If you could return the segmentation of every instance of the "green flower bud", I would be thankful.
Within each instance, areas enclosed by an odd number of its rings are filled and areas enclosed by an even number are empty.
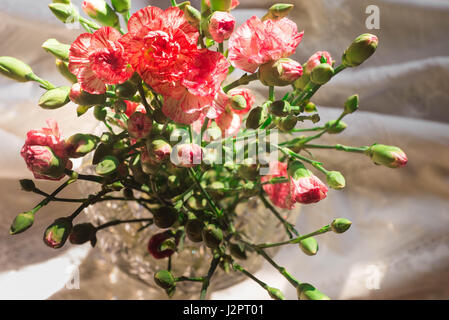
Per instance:
[[[297,160],[294,160],[289,162],[287,170],[289,176],[296,180],[302,178],[311,176],[311,172],[305,167],[303,163]]]
[[[162,270],[155,273],[154,278],[156,284],[160,287],[164,289],[168,289],[175,286],[175,279],[171,272],[166,270]]]
[[[354,41],[345,51],[342,58],[342,64],[347,67],[355,67],[361,64],[371,56],[376,51],[378,44],[378,40],[377,36],[370,34],[366,33],[361,35],[357,37]]]
[[[65,87],[59,87],[52,89],[49,90],[43,94],[39,100],[38,105],[43,108],[46,109],[56,109],[61,107],[65,105],[70,101],[69,96],[70,91],[70,87],[63,86]]]
[[[311,237],[310,237],[300,241],[299,245],[302,251],[307,255],[312,256],[317,254],[319,248],[318,243],[315,238]]]
[[[310,80],[314,83],[319,85],[323,85],[329,81],[333,76],[334,74],[334,70],[332,66],[326,63],[322,63],[314,68],[311,73],[310,78]]]
[[[204,223],[199,220],[195,218],[188,220],[185,227],[187,237],[193,242],[199,242],[203,241],[202,235],[202,231],[204,228]]]
[[[336,171],[328,171],[326,175],[327,182],[330,187],[337,190],[342,189],[345,187],[345,179],[343,175],[340,172]]]
[[[346,101],[344,105],[344,110],[346,114],[350,114],[356,111],[359,107],[359,97],[356,93],[355,95],[350,96]]]
[[[178,217],[178,212],[175,208],[171,207],[162,207],[156,210],[155,209],[153,216],[154,220],[154,224],[159,228],[164,229],[169,228],[177,221]]]
[[[134,194],[132,189],[130,188],[124,188],[123,190],[123,194],[126,199],[134,199]]]
[[[347,219],[343,218],[338,218],[334,220],[331,225],[332,231],[336,233],[343,233],[349,229],[352,223],[352,222]]]
[[[57,40],[52,38],[47,40],[42,44],[42,48],[53,55],[57,58],[64,61],[68,61],[69,57],[70,45],[61,43]]]
[[[125,13],[131,9],[131,0],[111,0],[111,3],[115,11],[119,12],[120,13]]]
[[[230,98],[231,107],[236,110],[243,110],[247,108],[247,106],[246,99],[241,95],[235,95]]]
[[[284,295],[281,291],[281,290],[275,288],[269,287],[266,288],[266,289],[272,299],[277,300],[285,300],[285,296]]]
[[[277,126],[280,131],[283,132],[289,132],[293,129],[294,129],[298,121],[296,117],[292,115],[290,115],[286,117],[278,120],[277,122]]]
[[[314,287],[310,284],[306,283],[302,283],[297,287],[297,291],[298,299],[301,300],[329,300],[331,299],[324,294],[319,291]]]
[[[310,81],[310,74],[304,72],[301,77],[296,80],[293,84],[296,89],[303,91],[307,85]]]
[[[83,157],[87,154],[95,149],[97,145],[98,141],[98,137],[90,134],[83,134],[79,133],[73,135],[66,140],[67,146],[66,150],[69,158],[78,158]]]
[[[76,21],[79,16],[79,14],[75,7],[73,5],[64,3],[52,3],[48,5],[50,9],[53,13],[61,22],[66,23],[71,23],[75,21]]]
[[[119,165],[119,160],[115,157],[111,155],[108,155],[103,158],[96,166],[95,171],[98,175],[105,176],[109,175],[116,172]]]
[[[131,99],[136,94],[137,90],[137,89],[136,85],[129,81],[124,82],[124,83],[116,85],[116,87],[115,92],[118,98],[125,99]]]
[[[267,116],[265,111],[264,108],[260,107],[256,107],[251,110],[246,121],[246,127],[249,129],[256,129],[260,127],[265,121]]]
[[[223,234],[221,229],[215,225],[211,224],[209,224],[203,229],[202,234],[203,239],[205,243],[208,247],[213,249],[218,247],[222,241],[223,239]]]
[[[270,7],[268,13],[262,18],[262,22],[263,21],[267,19],[275,20],[279,20],[287,16],[294,7],[294,6],[295,5],[291,4],[277,3],[279,4],[275,4]]]
[[[316,112],[317,110],[316,104],[312,102],[308,102],[304,107],[304,111],[309,113]]]
[[[32,69],[28,65],[21,61],[12,57],[4,56],[0,58],[0,73],[5,76],[19,82],[26,82],[32,80],[31,77],[34,75]]]
[[[77,106],[76,110],[77,114],[78,118],[79,117],[85,114],[91,107],[92,106]]]
[[[100,121],[104,121],[107,115],[107,111],[105,107],[101,106],[96,106],[94,107],[94,111],[93,113],[95,118]]]
[[[196,28],[198,28],[200,24],[201,20],[201,13],[196,9],[190,5],[185,5],[183,9],[186,20],[193,26]],[[208,28],[204,29],[207,30]]]
[[[268,111],[272,114],[278,117],[284,117],[290,114],[291,108],[290,103],[287,101],[281,100],[277,100],[270,104],[269,108],[268,106]]]
[[[336,134],[340,133],[346,129],[347,128],[347,124],[340,120],[337,123],[337,120],[330,120],[332,121],[328,121],[325,125],[326,130],[327,128],[327,133],[332,134]]]
[[[96,165],[97,164],[104,158],[107,156],[112,154],[112,150],[111,146],[102,143],[100,144],[99,144],[94,154],[93,161],[92,159],[92,164]]]
[[[114,27],[119,25],[119,19],[117,15],[111,7],[103,0],[89,0],[83,2],[82,8],[85,13],[90,17],[100,23],[101,25],[106,26]]]
[[[67,240],[72,229],[72,220],[69,218],[57,218],[46,230],[43,239],[45,244],[50,247],[55,249],[60,248],[64,245]]]
[[[112,107],[116,113],[125,113],[127,108],[127,107],[126,103],[122,100],[118,100],[113,103]]]
[[[27,212],[23,212],[16,216],[10,228],[10,234],[13,235],[18,234],[23,232],[32,226],[34,222],[34,215],[35,215],[33,211],[29,211]]]
[[[406,154],[398,147],[379,144],[373,144],[366,152],[370,157],[373,162],[378,165],[382,165],[386,166],[390,168],[397,168],[402,167],[406,165],[408,161]]]
[[[245,260],[247,259],[245,248],[243,245],[233,243],[230,245],[230,249],[231,255],[238,259]]]
[[[68,67],[68,63],[63,61],[59,59],[56,59],[55,63],[58,70],[62,76],[63,76],[69,81],[76,84],[77,80],[76,76],[69,71]]]
[[[184,10],[187,5],[191,5],[191,2],[189,1],[184,1],[184,2],[177,4],[177,7],[182,10]]]
[[[83,244],[89,241],[91,242],[92,246],[94,246],[96,242],[96,234],[97,230],[95,226],[94,226],[90,223],[81,223],[83,224],[78,224],[74,226],[69,236],[69,239],[70,243],[74,244],[79,245]]]
[[[23,179],[19,181],[19,182],[21,186],[22,190],[29,192],[34,191],[35,189],[35,184],[32,180],[28,179]]]
[[[231,7],[232,4],[232,0],[210,0],[211,9],[214,11],[229,11]]]
[[[90,106],[101,105],[105,103],[106,101],[106,94],[91,94],[81,89],[81,87],[79,83],[74,83],[76,84],[73,84],[70,90],[70,94],[69,96],[70,100],[76,104],[86,106]]]

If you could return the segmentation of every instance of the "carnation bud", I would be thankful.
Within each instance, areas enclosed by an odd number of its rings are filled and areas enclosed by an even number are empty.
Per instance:
[[[69,236],[69,239],[70,243],[74,244],[79,245],[83,244],[89,241],[91,241],[92,246],[94,246],[96,242],[96,234],[97,230],[95,226],[94,226],[90,223],[81,223],[83,224],[78,224],[74,226]]]
[[[328,171],[326,175],[327,183],[330,187],[337,190],[342,189],[345,187],[345,179],[343,175],[340,172],[336,171]]]
[[[398,147],[379,144],[373,144],[366,152],[370,157],[373,162],[378,165],[383,165],[390,168],[397,168],[404,167],[407,163],[408,160],[406,154]]]
[[[119,24],[119,20],[117,15],[109,5],[103,0],[85,0],[82,4],[82,8],[85,13],[90,17],[100,23],[101,25],[106,26],[114,27]]]
[[[137,87],[132,82],[128,81],[125,82],[121,84],[117,84],[116,87],[115,92],[118,98],[125,99],[131,99],[135,95],[137,91]]]
[[[19,82],[26,82],[32,80],[31,77],[34,75],[32,69],[28,65],[21,61],[12,57],[4,56],[0,58],[0,73],[5,76]]]
[[[156,210],[155,210],[153,215],[154,219],[154,224],[158,227],[162,229],[170,228],[177,220],[178,218],[178,213],[176,209],[172,207],[162,207]]]
[[[235,95],[230,98],[230,102],[231,106],[234,110],[243,110],[247,108],[247,103],[245,97],[241,95]]]
[[[342,233],[343,233],[349,229],[352,223],[352,222],[347,219],[343,218],[338,218],[334,220],[333,221],[331,225],[332,231],[339,234]]]
[[[291,106],[289,102],[284,100],[277,100],[270,104],[268,108],[268,111],[275,116],[280,117],[284,117],[290,114],[291,110]]]
[[[314,68],[311,73],[310,80],[314,83],[320,85],[322,85],[326,83],[332,78],[334,74],[334,70],[332,66],[327,63],[322,63]]]
[[[214,11],[228,11],[231,9],[232,1],[233,0],[210,0],[211,9]]]
[[[202,234],[203,239],[205,243],[208,247],[213,249],[218,247],[222,241],[223,239],[223,234],[221,229],[215,225],[213,224],[209,224],[203,229]]]
[[[52,89],[49,90],[42,95],[39,100],[38,105],[43,108],[46,109],[56,109],[61,107],[65,105],[70,101],[69,96],[70,91],[70,87],[62,86],[64,87],[59,87]]]
[[[115,112],[118,113],[125,113],[127,109],[127,104],[122,100],[118,100],[114,102],[112,106]]]
[[[316,66],[317,66],[323,63],[326,63],[332,66],[334,62],[330,54],[326,51],[318,51],[311,56],[305,64],[305,73],[310,74]]]
[[[308,102],[304,107],[304,111],[309,113],[316,112],[317,110],[316,104],[312,102]]]
[[[202,231],[204,228],[204,223],[199,220],[195,218],[188,220],[185,227],[187,237],[193,242],[202,242],[203,240],[202,235]]]
[[[116,172],[118,168],[119,164],[119,160],[115,157],[111,155],[106,155],[96,166],[95,171],[98,175],[105,176],[109,175]]]
[[[190,24],[196,28],[198,28],[200,24],[201,20],[201,14],[197,9],[192,6],[188,4],[187,6],[186,4],[182,10],[184,11],[184,15],[186,19]]]
[[[359,106],[359,97],[356,93],[355,95],[350,96],[346,101],[344,105],[344,111],[346,114],[350,114],[358,110]]]
[[[301,300],[329,300],[331,299],[324,294],[319,291],[314,287],[310,284],[306,283],[302,283],[297,287],[297,291],[298,299]]]
[[[167,160],[170,156],[172,151],[172,147],[171,146],[166,140],[160,138],[158,139],[152,140],[148,140],[147,143],[147,148],[149,152],[151,157],[158,162],[161,162]]]
[[[288,115],[287,117],[279,119],[277,122],[277,126],[280,131],[283,132],[289,132],[293,129],[294,129],[298,121],[296,117],[292,115]]]
[[[326,130],[327,128],[327,133],[332,134],[336,134],[340,133],[346,129],[347,128],[347,124],[340,120],[330,120],[332,121],[328,121],[325,125]]]
[[[45,244],[50,247],[55,249],[60,248],[64,245],[70,234],[72,229],[72,220],[69,218],[57,218],[46,230],[43,239]]]
[[[104,94],[91,94],[81,89],[81,85],[79,83],[74,83],[71,88],[69,96],[70,100],[76,104],[86,106],[91,106],[104,104],[106,100],[106,95]]]
[[[302,251],[307,255],[311,256],[316,255],[317,251],[318,253],[318,247],[319,249],[318,243],[315,238],[311,237],[305,239],[300,241],[299,245]]]
[[[285,296],[284,295],[281,291],[281,290],[275,288],[269,287],[266,288],[271,298],[275,300],[285,300]]]
[[[287,16],[294,7],[294,5],[293,4],[289,4],[277,3],[279,4],[275,4],[270,7],[268,13],[262,18],[262,22],[263,21],[267,19],[275,20],[279,20]]]
[[[36,175],[39,175],[55,179],[61,179],[64,173],[65,167],[65,163],[62,159],[55,155],[52,149],[48,147],[44,146],[29,146],[22,150],[22,156],[24,157],[29,169]]]
[[[220,11],[216,11],[209,17],[208,31],[214,41],[221,44],[224,40],[228,40],[234,30],[236,22],[235,18],[231,14],[227,12]]]
[[[247,257],[244,245],[241,245],[233,243],[230,246],[230,251],[232,256],[236,257],[237,259],[246,260],[247,258]]]
[[[361,64],[371,56],[376,51],[378,44],[378,40],[377,36],[370,34],[366,33],[361,35],[357,37],[354,41],[345,51],[342,58],[342,64],[346,67],[355,67]]]
[[[58,70],[60,74],[66,78],[69,81],[76,84],[77,80],[76,76],[69,71],[68,67],[68,63],[59,59],[56,59],[55,63]]]
[[[32,180],[28,179],[23,179],[19,181],[19,182],[21,186],[22,190],[29,192],[34,191],[35,189],[35,184]]]
[[[203,150],[199,145],[195,144],[182,144],[184,145],[177,146],[176,153],[172,153],[171,159],[173,163],[182,167],[190,168],[195,166],[201,163],[203,159]]]
[[[311,172],[305,167],[303,163],[297,160],[294,160],[289,162],[287,170],[289,176],[296,180],[302,178],[311,176]]]
[[[131,137],[138,139],[147,137],[151,132],[152,126],[152,121],[150,117],[143,113],[139,112],[134,112],[130,117],[127,122],[128,131]]]
[[[174,286],[175,286],[175,279],[171,272],[166,270],[162,270],[155,273],[154,278],[156,284],[160,287],[164,289],[168,289]]]
[[[246,122],[246,127],[249,129],[256,129],[260,127],[265,121],[267,116],[266,113],[265,109],[259,106],[260,107],[253,108],[249,114],[247,119]]]
[[[107,111],[105,107],[101,106],[95,106],[94,109],[93,113],[95,118],[100,121],[104,121],[107,115]]]
[[[55,56],[55,57],[64,61],[68,61],[69,59],[69,55],[70,45],[61,43],[57,40],[52,38],[47,40],[42,44],[42,48],[46,51],[50,53]]]
[[[249,180],[254,180],[258,178],[259,176],[259,165],[256,163],[252,163],[251,164],[250,159],[245,159],[243,164],[239,166],[238,170],[238,174],[241,178]]]
[[[291,59],[287,58],[282,58],[278,60],[266,63],[260,66],[258,73],[259,79],[264,85],[269,86],[284,86],[289,85],[293,83],[299,78],[300,78],[303,72],[301,64]]]
[[[82,106],[78,105],[76,109],[77,115],[79,117],[85,114],[90,108],[90,106]]]
[[[79,158],[84,156],[95,149],[99,140],[96,136],[89,134],[84,134],[78,133],[73,135],[66,140],[67,145],[66,150],[67,154],[69,158]]]
[[[119,13],[125,13],[131,9],[131,0],[111,0],[111,3],[115,11],[116,11]]]
[[[174,253],[174,250],[169,249],[163,250],[160,249],[162,243],[168,239],[173,238],[171,232],[162,232],[164,233],[159,233],[152,236],[149,241],[148,246],[148,250],[151,255],[155,258],[157,259],[161,259],[169,257]]]
[[[52,3],[48,5],[50,9],[57,18],[64,23],[71,23],[77,20],[77,18],[79,15],[78,11],[76,9],[73,5],[64,3]]]
[[[32,226],[34,222],[34,211],[30,211],[26,212],[23,212],[16,216],[11,226],[10,227],[10,234],[13,235],[18,234],[23,232]]]

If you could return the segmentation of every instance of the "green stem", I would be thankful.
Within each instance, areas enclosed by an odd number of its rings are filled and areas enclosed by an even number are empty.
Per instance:
[[[189,168],[189,171],[195,182],[195,183],[199,189],[206,199],[210,206],[212,210],[213,210],[217,217],[221,217],[222,216],[222,212],[215,203],[212,199],[211,197],[203,187],[201,184],[200,180],[198,178],[194,169],[193,168]]]
[[[290,238],[294,238],[292,233],[296,234],[298,236],[299,234],[292,224],[291,224],[283,218],[280,214],[268,201],[261,192],[258,197],[262,200],[263,204],[264,202],[265,207],[269,209],[284,226],[286,232]]]
[[[187,281],[194,282],[204,282],[205,277],[188,277],[183,276],[175,278],[175,282]]]
[[[232,265],[234,269],[235,270],[239,271],[249,278],[251,279],[261,286],[263,289],[268,290],[269,286],[264,282],[257,278],[252,274],[238,264],[237,263],[233,263],[233,265]]]
[[[132,219],[128,220],[114,220],[106,223],[95,228],[98,230],[99,230],[114,226],[121,224],[130,223],[149,222],[153,222],[153,219]]]
[[[288,244],[296,244],[308,238],[318,235],[326,233],[332,230],[331,225],[326,225],[328,226],[325,226],[320,229],[313,232],[296,238],[281,242],[273,243],[269,243],[259,244],[254,247],[256,247],[260,249],[280,246]]]
[[[252,81],[257,80],[258,78],[258,77],[257,73],[256,73],[249,75],[246,72],[241,78],[224,87],[223,86],[223,91],[226,93],[232,89],[241,85],[245,85]]]
[[[323,167],[321,162],[315,161],[300,155],[285,147],[283,147],[274,145],[272,146],[276,147],[287,156],[295,158],[306,162],[310,164],[320,171],[324,173],[325,174],[327,174],[328,170],[327,170]]]
[[[224,44],[223,43],[219,43],[218,46],[218,52],[219,52],[223,54],[224,52]]]
[[[324,129],[324,127],[316,127],[314,128],[310,128],[298,129],[294,129],[290,132],[306,132],[315,131],[319,131]]]
[[[148,115],[151,115],[152,113],[153,108],[151,106],[147,101],[146,98],[142,83],[139,83],[137,87],[138,89],[138,91],[141,97],[142,102],[145,108]]]
[[[210,283],[210,280],[214,273],[218,265],[220,260],[220,256],[216,254],[211,262],[211,263],[207,276],[204,278],[202,287],[200,295],[200,300],[204,300],[206,299],[207,291],[208,288]]]
[[[171,0],[171,5],[173,6],[177,6],[176,0]]]
[[[269,99],[270,101],[274,101],[275,99],[275,90],[274,86],[270,86],[269,89]]]
[[[327,149],[334,149],[340,151],[350,152],[361,153],[365,153],[369,148],[369,146],[356,147],[352,147],[339,144],[335,145],[326,145],[310,144],[306,144],[305,143],[304,148]]]
[[[69,218],[72,220],[78,216],[83,210],[89,206],[89,205],[94,204],[100,200],[102,196],[110,192],[112,192],[111,191],[107,189],[103,189],[94,196],[92,197],[90,197],[77,208],[72,214]]]

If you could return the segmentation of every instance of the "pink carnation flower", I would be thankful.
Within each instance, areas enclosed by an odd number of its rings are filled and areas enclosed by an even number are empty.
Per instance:
[[[272,203],[278,207],[284,209],[293,209],[295,204],[295,199],[291,191],[291,187],[289,182],[284,182],[286,183],[268,184],[263,185],[263,188]],[[280,162],[276,161],[269,164],[270,174],[262,177],[260,181],[265,182],[277,177],[288,177],[287,170],[287,164]]]
[[[292,195],[293,193],[295,201],[304,204],[309,204],[321,201],[326,197],[328,189],[324,183],[318,178],[312,174],[308,177],[303,177],[296,180],[291,178]]]
[[[191,143],[192,144],[184,144],[176,147],[176,154],[177,158],[171,160],[176,160],[176,165],[183,167],[190,168],[201,163],[203,158],[203,150],[199,145]]]
[[[334,61],[333,61],[331,56],[329,52],[325,51],[318,51],[311,56],[306,63],[306,65],[305,69],[306,73],[311,73],[313,69],[317,66],[321,64],[321,59],[323,56],[326,60],[326,64],[327,63],[332,66]]]
[[[234,30],[236,22],[233,16],[227,12],[216,11],[211,16],[208,30],[213,40],[218,43],[222,43],[224,40],[228,40]]]
[[[283,18],[276,21],[269,19],[262,22],[258,17],[253,16],[236,30],[231,36],[229,42],[229,58],[233,66],[252,73],[256,71],[259,66],[266,63],[290,56],[294,53],[303,36],[303,32],[298,32],[296,24],[287,18]]]
[[[226,111],[220,115],[216,120],[216,122],[218,126],[222,131],[222,135],[223,137],[234,136],[238,133],[242,123],[242,119],[241,116],[231,111]]]
[[[71,46],[69,60],[69,68],[70,72],[76,75],[82,89],[92,94],[103,94],[106,90],[106,85],[123,83],[131,77],[133,73],[133,69],[129,64],[123,47],[118,41],[121,35],[118,31],[110,27],[102,27],[93,34],[85,33],[80,35]]]
[[[129,118],[127,124],[128,131],[130,136],[134,138],[139,139],[147,137],[151,132],[152,126],[152,121],[146,114],[138,112],[134,112]]]
[[[59,180],[64,177],[63,172],[64,168],[71,168],[72,164],[68,158],[66,151],[66,143],[61,137],[58,125],[55,120],[47,120],[48,127],[37,130],[30,130],[27,134],[25,142],[21,150],[21,155],[24,159],[29,170],[32,171],[36,179]]]

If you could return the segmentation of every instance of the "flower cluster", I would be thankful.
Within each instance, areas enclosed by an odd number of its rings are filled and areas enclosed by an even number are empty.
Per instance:
[[[44,244],[59,249],[68,240],[71,244],[96,243],[98,231],[120,224],[140,223],[140,230],[153,230],[147,241],[148,259],[170,259],[182,250],[184,241],[191,241],[211,251],[213,257],[208,274],[203,277],[190,274],[174,276],[170,270],[160,270],[154,274],[155,283],[172,296],[180,281],[202,282],[201,298],[205,297],[210,278],[217,267],[250,275],[243,262],[256,253],[273,263],[262,249],[297,243],[305,254],[314,256],[318,251],[318,241],[312,236],[331,231],[338,234],[347,231],[352,223],[342,217],[314,232],[298,232],[279,210],[293,210],[297,204],[312,205],[326,198],[328,193],[345,187],[346,182],[342,172],[327,169],[324,164],[310,155],[313,148],[366,155],[374,164],[392,168],[405,167],[408,158],[400,148],[376,143],[359,147],[316,144],[316,140],[326,134],[337,135],[348,128],[343,119],[359,109],[359,95],[351,95],[342,105],[341,115],[321,125],[317,106],[311,101],[316,91],[345,69],[359,66],[377,50],[378,37],[363,33],[342,53],[340,64],[326,51],[317,51],[301,64],[293,58],[304,35],[287,16],[294,6],[289,4],[274,4],[261,19],[255,15],[239,26],[231,11],[240,4],[235,0],[203,0],[200,11],[186,2],[178,4],[172,0],[168,9],[149,6],[130,14],[131,0],[113,0],[110,5],[103,0],[85,0],[81,6],[88,18],[81,17],[69,0],[52,2],[50,9],[64,24],[74,17],[87,30],[68,45],[49,38],[42,47],[55,57],[57,69],[71,84],[66,86],[57,86],[37,76],[27,64],[12,57],[0,57],[0,73],[18,82],[35,81],[45,90],[38,103],[43,109],[57,109],[74,102],[77,115],[85,119],[91,113],[102,125],[102,134],[78,133],[63,139],[55,120],[48,120],[48,127],[28,132],[21,154],[36,179],[57,180],[67,178],[51,195],[41,191],[32,180],[21,180],[22,189],[45,197],[35,208],[17,215],[10,229],[11,234],[21,233],[32,226],[38,210],[54,201],[81,202],[71,215],[59,218],[44,231]],[[256,198],[280,221],[288,240],[276,243],[255,244],[238,228],[236,206]],[[73,224],[74,220],[87,207],[103,201],[136,201],[148,216],[127,220],[118,219],[95,226],[90,223]],[[82,199],[61,198],[56,195],[77,179],[98,185],[99,191]],[[295,286],[300,299],[329,299],[311,285],[299,282],[287,272],[281,272]],[[89,155],[92,165],[89,172],[76,172],[71,160]],[[266,87],[268,98],[257,97],[246,85],[256,81]],[[273,299],[284,299],[282,292],[257,280]],[[270,139],[278,133],[291,134],[284,139]],[[245,72],[239,78],[233,75],[235,69]],[[126,28],[121,26],[119,15],[127,22]]]

